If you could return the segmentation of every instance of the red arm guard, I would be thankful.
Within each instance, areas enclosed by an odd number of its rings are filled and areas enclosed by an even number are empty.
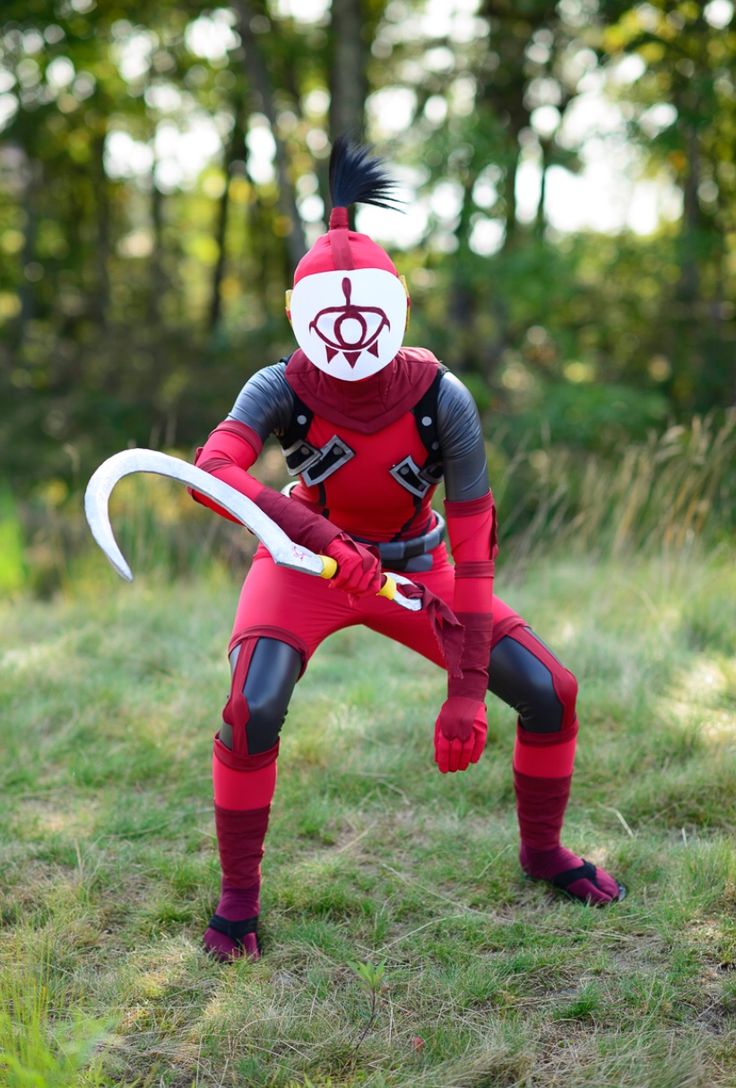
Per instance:
[[[195,455],[194,464],[225,482],[255,502],[263,486],[246,471],[257,459],[263,444],[259,436],[249,426],[234,420],[226,420],[218,425],[210,434],[204,446],[198,448]],[[199,503],[208,507],[227,519],[233,521],[238,521],[211,499],[189,488],[189,493]]]
[[[262,440],[249,426],[234,420],[225,420],[211,433],[204,446],[197,450],[194,464],[231,486],[253,501],[297,543],[317,553],[329,554],[338,562],[338,571],[330,583],[356,594],[377,593],[381,585],[380,565],[373,554],[352,540],[329,520],[257,481],[247,470],[255,461],[262,446]],[[236,520],[210,499],[190,489],[193,498],[231,520]]]
[[[491,608],[495,559],[497,548],[495,508],[491,491],[485,495],[465,502],[446,502],[447,527],[455,563],[454,611],[465,627],[465,639],[460,666],[462,676],[448,675],[448,696],[437,720],[435,732],[435,757],[441,772],[463,770],[472,762],[477,762],[483,750],[487,732],[484,701],[487,688],[492,629],[492,613]]]
[[[485,495],[469,501],[445,502],[445,508],[448,534],[455,563],[455,584],[454,609],[456,613],[478,613],[486,616],[490,627],[491,606],[496,555],[498,550],[495,507],[491,491]]]

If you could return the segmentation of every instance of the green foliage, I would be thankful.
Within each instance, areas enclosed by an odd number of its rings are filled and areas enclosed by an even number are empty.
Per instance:
[[[497,495],[502,533],[517,561],[530,548],[552,553],[561,548],[582,555],[630,554],[643,551],[653,554],[674,554],[696,550],[704,543],[728,542],[734,538],[736,501],[732,468],[736,452],[736,413],[728,412],[723,420],[694,418],[690,427],[673,426],[660,435],[652,432],[640,443],[615,445],[604,455],[587,454],[583,459],[575,445],[562,446],[550,442],[528,449],[514,445],[505,437],[511,451],[502,461]],[[495,460],[502,460],[503,448],[497,454],[492,446],[490,458],[492,481]]]
[[[375,965],[368,962],[350,962],[349,965],[356,975],[372,994],[378,993],[382,988],[385,972],[385,962]]]
[[[8,488],[0,492],[0,592],[11,593],[26,584],[27,570],[25,561],[23,535],[19,520],[17,507]]]
[[[604,384],[589,382],[575,383],[549,383],[538,390],[539,401],[519,417],[520,429],[531,437],[546,431],[550,444],[609,454],[622,449],[629,443],[641,441],[653,427],[660,431],[667,414],[667,401],[659,392],[647,392],[620,384]]]

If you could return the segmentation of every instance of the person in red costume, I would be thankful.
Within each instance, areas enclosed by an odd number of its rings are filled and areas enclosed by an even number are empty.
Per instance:
[[[571,782],[577,733],[576,681],[517,613],[493,594],[496,519],[479,416],[469,391],[427,349],[402,346],[410,305],[405,284],[386,252],[368,237],[349,229],[348,207],[358,201],[391,208],[393,183],[367,149],[339,138],[330,158],[331,215],[328,230],[298,264],[286,307],[299,347],[287,358],[249,378],[229,414],[197,452],[196,464],[251,498],[298,543],[337,561],[337,574],[329,582],[276,566],[260,545],[242,589],[229,646],[232,682],[213,753],[215,820],[222,871],[221,897],[203,939],[210,953],[223,960],[261,954],[257,934],[261,859],[275,785],[280,732],[294,687],[321,641],[337,630],[360,623],[407,646],[448,671],[447,695],[435,722],[434,755],[440,773],[463,771],[481,758],[487,735],[485,696],[489,689],[519,713],[513,767],[521,841],[520,862],[528,876],[547,881],[583,902],[600,905],[622,898],[625,889],[610,875],[561,845],[560,835]],[[451,608],[463,627],[462,649],[453,664],[427,608],[411,613],[378,596],[384,570],[403,573]],[[249,473],[269,433],[280,439],[289,473],[299,479],[283,495],[261,484]],[[442,477],[445,485],[444,520],[430,505]],[[450,564],[443,539],[446,531],[455,565]],[[195,493],[194,498],[229,516],[208,499]]]

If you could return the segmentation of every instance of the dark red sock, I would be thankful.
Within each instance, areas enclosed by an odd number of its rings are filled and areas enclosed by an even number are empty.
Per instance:
[[[569,796],[572,776],[552,778],[531,777],[514,769],[514,782],[517,801],[517,809],[521,841],[527,847],[537,851],[546,851],[558,845],[565,812]]]

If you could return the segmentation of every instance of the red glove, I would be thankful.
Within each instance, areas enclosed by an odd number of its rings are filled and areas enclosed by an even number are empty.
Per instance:
[[[485,704],[469,697],[456,695],[449,696],[443,705],[435,726],[435,760],[442,773],[466,770],[470,763],[477,763],[485,747],[487,735],[487,725]]]
[[[329,586],[342,589],[354,596],[376,595],[380,590],[383,579],[380,562],[372,550],[356,542],[345,533],[341,533],[325,546],[322,552],[334,559],[338,563],[336,575],[329,581]]]
[[[487,725],[484,699],[488,681],[487,669],[490,651],[491,631],[490,616],[482,613],[461,613],[458,617],[465,626],[465,641],[461,661],[462,676],[448,675],[448,696],[442,707],[435,725],[435,760],[442,773],[464,770],[479,760],[486,743]]]

